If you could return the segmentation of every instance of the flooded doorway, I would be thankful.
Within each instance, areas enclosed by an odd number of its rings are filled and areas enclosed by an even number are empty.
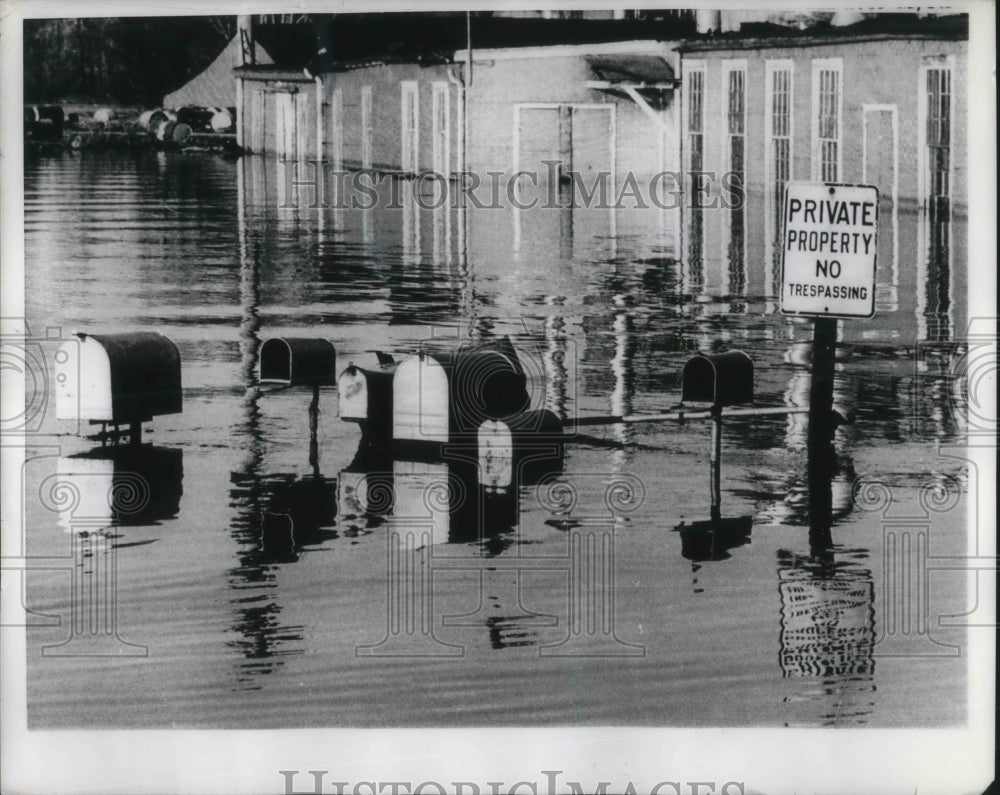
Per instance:
[[[538,173],[540,181],[549,174],[548,162],[558,162],[558,176],[565,178],[572,172],[577,172],[588,187],[600,173],[607,173],[613,183],[615,160],[615,119],[614,106],[607,104],[558,104],[527,103],[515,105],[514,122],[514,171],[523,170]]]
[[[614,201],[616,193],[616,160],[615,153],[616,117],[614,105],[597,103],[519,103],[514,106],[513,135],[513,174],[521,174],[517,186],[522,206],[534,201],[548,209],[542,213],[514,212],[514,248],[520,250],[522,225],[531,226],[524,233],[531,237],[542,227],[557,223],[554,239],[559,240],[559,256],[566,260],[574,256],[575,230],[586,229],[588,239],[599,238],[612,241],[617,230]]]

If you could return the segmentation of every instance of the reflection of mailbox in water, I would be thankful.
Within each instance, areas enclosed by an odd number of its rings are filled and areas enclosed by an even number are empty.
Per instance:
[[[156,416],[182,412],[180,356],[174,343],[163,335],[153,332],[137,333],[96,335],[77,333],[78,341],[71,341],[62,346],[56,358],[56,398],[57,418],[63,420],[88,420],[93,422],[136,423],[147,421]]]
[[[717,407],[753,402],[754,365],[750,357],[742,351],[731,351],[718,354],[697,354],[685,363],[682,378],[682,402],[710,402]]]
[[[331,386],[336,384],[335,346],[328,340],[313,338],[270,338],[263,342],[260,351],[260,367],[259,378],[261,383],[271,383],[289,386]]]
[[[183,450],[142,444],[101,448],[72,456],[61,457],[58,461],[58,483],[68,486],[73,497],[60,512],[60,522],[63,528],[105,526],[153,526],[178,516],[183,489]]]

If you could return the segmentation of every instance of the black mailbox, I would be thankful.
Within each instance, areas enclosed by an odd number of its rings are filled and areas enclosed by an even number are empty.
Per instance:
[[[93,422],[138,423],[150,420],[155,416],[182,412],[181,372],[179,351],[173,342],[155,331],[122,334],[77,334],[78,341],[66,343],[57,358],[57,416],[61,419],[86,420]]]
[[[718,354],[709,354],[699,353],[687,361],[683,369],[682,382],[682,402],[706,402],[718,407],[753,402],[754,363],[747,354],[741,351],[730,351]]]
[[[334,345],[328,340],[313,338],[269,338],[262,343],[259,361],[259,379],[261,383],[281,384],[287,386],[331,386],[336,384],[336,366]]]

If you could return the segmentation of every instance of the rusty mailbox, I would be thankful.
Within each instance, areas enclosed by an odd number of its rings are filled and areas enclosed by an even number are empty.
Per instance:
[[[393,381],[395,365],[385,366],[377,370],[358,367],[352,362],[340,375],[338,381],[339,409],[341,420],[359,423],[363,437],[371,441],[388,441],[391,437],[393,402]]]
[[[259,381],[263,384],[276,384],[295,387],[300,386],[332,386],[336,384],[336,360],[334,344],[327,340],[315,338],[274,337],[265,340],[261,345],[259,361]]]
[[[730,351],[717,354],[698,353],[687,361],[683,369],[682,380],[682,402],[710,403],[714,406],[719,407],[749,403],[753,401],[754,385],[754,367],[752,359],[743,351]]]
[[[182,412],[181,369],[178,349],[171,340],[155,331],[119,334],[75,334],[78,339],[62,346],[56,359],[56,393],[57,415],[58,419],[125,424],[146,422],[156,416]]]

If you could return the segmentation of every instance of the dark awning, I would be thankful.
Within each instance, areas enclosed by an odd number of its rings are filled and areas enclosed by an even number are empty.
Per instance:
[[[623,54],[611,55],[587,56],[586,60],[596,78],[587,82],[587,87],[622,97],[630,96],[630,91],[638,92],[653,109],[661,110],[666,106],[668,95],[678,84],[672,65],[663,57],[655,55]]]
[[[649,84],[662,83],[672,83],[675,77],[673,68],[667,60],[657,55],[624,54],[620,55],[610,55],[588,56],[586,60],[598,78],[618,82],[645,83]]]

